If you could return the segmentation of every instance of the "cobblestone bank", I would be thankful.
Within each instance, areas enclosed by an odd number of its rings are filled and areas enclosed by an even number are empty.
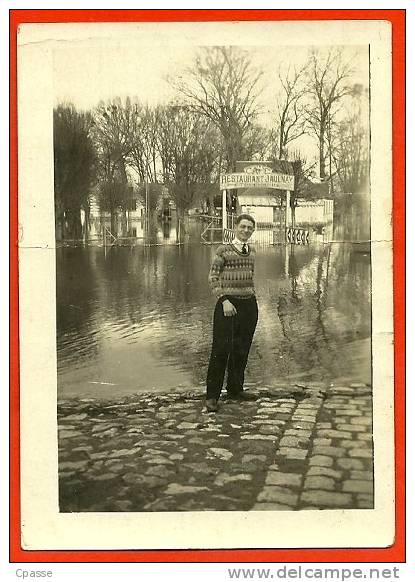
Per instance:
[[[113,402],[91,399],[75,399],[60,401],[58,405],[60,508],[62,512],[101,511],[281,510],[356,508],[373,508],[373,490],[371,388],[363,384],[329,387],[315,385],[250,389],[258,396],[256,401],[243,403],[222,401],[219,412],[210,414],[204,412],[204,399],[200,393],[143,394]]]

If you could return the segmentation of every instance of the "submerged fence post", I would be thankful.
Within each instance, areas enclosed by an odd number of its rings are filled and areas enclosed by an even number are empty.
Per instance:
[[[223,234],[227,226],[227,191],[224,189],[222,192],[222,228]]]

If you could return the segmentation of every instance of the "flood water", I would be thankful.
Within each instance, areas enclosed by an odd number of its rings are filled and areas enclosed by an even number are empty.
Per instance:
[[[198,387],[203,390],[211,342],[211,322],[214,304],[207,282],[209,267],[216,246],[191,243],[184,245],[114,247],[104,250],[101,246],[57,249],[57,335],[58,397],[116,397],[138,392],[175,390]],[[287,381],[303,383],[310,380],[329,382],[357,381],[370,382],[371,295],[370,290],[370,256],[358,250],[351,243],[334,242],[329,244],[257,246],[256,285],[259,308],[259,320],[246,373],[246,381],[268,386]]]

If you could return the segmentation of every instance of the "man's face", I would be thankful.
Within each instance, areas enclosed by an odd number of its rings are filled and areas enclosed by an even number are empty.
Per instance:
[[[254,231],[254,227],[253,223],[249,220],[245,219],[242,219],[236,226],[236,228],[235,233],[237,238],[243,242],[244,242],[248,241]]]

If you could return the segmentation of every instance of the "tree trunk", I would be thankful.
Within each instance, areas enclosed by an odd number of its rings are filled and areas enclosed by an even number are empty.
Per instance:
[[[121,225],[122,231],[122,236],[125,237],[127,236],[128,230],[128,221],[127,214],[125,210],[123,210],[122,213],[122,221]]]
[[[90,228],[90,211],[89,204],[86,204],[84,211],[85,212],[84,233],[84,239],[86,244],[87,244],[89,240]]]
[[[157,211],[158,210],[154,209],[150,212],[150,215],[148,225],[147,240],[148,244],[155,244],[157,241],[157,232],[158,224]]]
[[[185,210],[181,208],[178,207],[176,213],[177,218],[176,237],[176,242],[179,243],[185,242],[185,241],[187,237],[187,225],[185,219]]]
[[[280,133],[279,146],[279,158],[280,160],[283,159],[284,146],[283,139],[283,132],[281,129]]]
[[[63,211],[55,207],[55,235],[56,241],[60,241],[64,240],[65,236],[65,220]]]
[[[116,230],[117,214],[116,210],[111,210],[111,226],[110,231],[111,229],[111,234],[116,237]]]
[[[324,130],[320,130],[319,141],[319,162],[320,176],[321,180],[324,180],[326,175],[325,173],[325,169],[324,148]]]
[[[157,179],[156,164],[156,155],[154,151],[153,152],[153,168],[154,178],[154,182],[157,183]]]
[[[68,233],[70,238],[77,239],[82,239],[82,226],[80,213],[80,209],[71,209],[66,211],[66,215],[68,226]]]
[[[295,220],[296,204],[296,194],[295,196],[294,192],[290,192],[290,198],[291,218],[291,224],[292,228],[295,228],[296,224]]]

